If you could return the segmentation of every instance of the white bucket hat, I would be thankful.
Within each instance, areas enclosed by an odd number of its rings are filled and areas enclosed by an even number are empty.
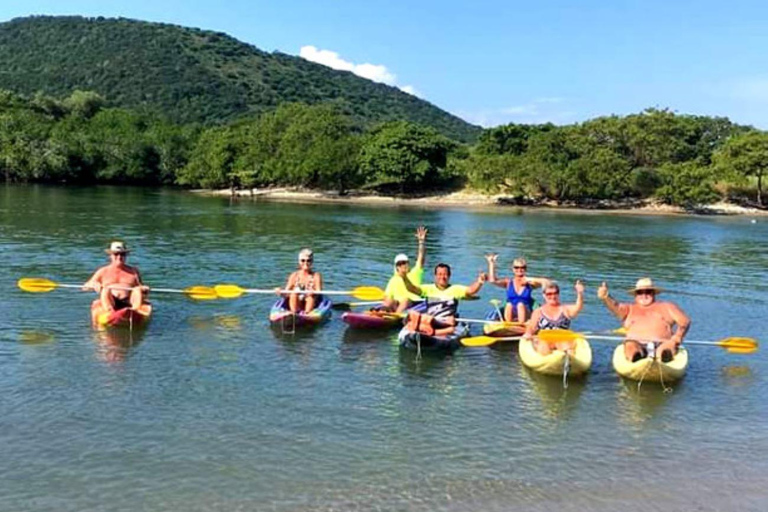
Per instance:
[[[407,255],[403,253],[400,253],[395,257],[394,262],[395,266],[402,262],[409,262],[409,259]]]
[[[124,242],[118,241],[113,241],[108,249],[105,249],[105,252],[109,254],[126,254],[130,252]]]

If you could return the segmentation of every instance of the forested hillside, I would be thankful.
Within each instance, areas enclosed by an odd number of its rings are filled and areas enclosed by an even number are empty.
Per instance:
[[[282,53],[267,53],[222,33],[172,25],[122,19],[41,16],[15,19],[0,25],[0,88],[28,95],[39,92],[62,99],[78,89],[93,91],[105,98],[111,106],[141,108],[166,116],[178,123],[201,122],[205,124],[218,124],[267,112],[286,102],[318,103],[337,102],[340,109],[362,125],[405,120],[432,127],[453,139],[466,142],[474,140],[481,130],[423,100],[392,87]]]

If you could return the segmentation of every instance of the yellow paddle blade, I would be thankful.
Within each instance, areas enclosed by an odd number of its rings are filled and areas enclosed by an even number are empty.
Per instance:
[[[214,288],[203,286],[192,286],[184,289],[184,293],[190,298],[196,300],[213,300],[219,298],[219,296]]]
[[[21,278],[17,283],[18,287],[26,292],[39,293],[43,293],[52,291],[57,287],[57,283],[47,279],[41,278]]]
[[[621,327],[610,331],[616,334],[621,334],[623,335],[627,333],[627,329],[625,327]]]
[[[558,343],[574,341],[582,336],[580,334],[573,331],[560,329],[554,329],[552,330],[541,330],[536,334],[537,338],[547,343]]]
[[[487,336],[477,336],[475,337],[469,337],[461,339],[461,345],[468,347],[480,347],[489,346],[495,343],[502,338],[498,338]]]
[[[241,296],[245,293],[244,289],[237,285],[231,284],[221,284],[214,286],[214,293],[220,298],[230,299],[233,298],[237,298]]]
[[[351,295],[360,300],[367,301],[376,301],[384,299],[384,292],[381,288],[372,286],[359,286],[351,291]]]
[[[730,353],[737,354],[749,354],[753,353],[757,351],[757,347],[748,348],[736,347],[726,347],[726,351]]]
[[[732,349],[741,349],[755,351],[758,347],[757,341],[751,338],[741,337],[731,337],[718,341],[716,344],[722,347]]]

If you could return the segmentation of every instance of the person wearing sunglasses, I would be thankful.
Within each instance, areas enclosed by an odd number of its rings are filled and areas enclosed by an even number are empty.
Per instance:
[[[145,301],[149,288],[143,285],[140,274],[139,269],[126,264],[127,257],[130,252],[123,241],[113,241],[105,251],[109,255],[110,263],[98,269],[84,285],[82,289],[91,289],[100,294],[101,308],[107,312],[112,312],[126,308],[138,309]]]
[[[284,288],[286,290],[294,290],[302,293],[288,293],[288,305],[291,312],[296,313],[302,310],[309,314],[319,303],[320,295],[323,285],[321,273],[313,270],[313,251],[308,248],[303,248],[298,255],[298,270],[290,274]]]
[[[421,285],[424,273],[423,266],[425,262],[426,249],[425,245],[428,230],[423,226],[419,226],[416,231],[416,236],[418,243],[417,257],[415,266],[411,269],[409,265],[409,257],[405,254],[399,254],[394,258],[395,273],[390,279],[386,287],[382,304],[382,308],[389,311],[402,312],[413,304],[422,300],[421,296],[408,292],[402,280],[397,273],[403,269],[407,274],[410,281],[417,286]]]
[[[570,329],[571,321],[582,311],[584,302],[583,298],[585,287],[581,281],[577,280],[574,287],[577,297],[575,304],[562,304],[560,300],[560,287],[555,281],[548,281],[543,287],[544,304],[533,312],[529,321],[524,335],[525,339],[534,339],[535,334],[541,330]],[[534,341],[534,349],[542,355],[548,355],[555,349],[573,352],[574,341],[560,342],[555,345]]]
[[[500,278],[496,277],[496,264],[498,255],[492,253],[485,256],[488,263],[488,282],[506,290],[506,302],[504,312],[504,321],[511,322],[516,321],[521,323],[526,322],[533,308],[534,302],[532,290],[543,286],[549,281],[547,278],[527,276],[527,261],[523,258],[516,258],[512,263],[513,276]]]
[[[598,296],[615,316],[621,320],[626,331],[626,339],[624,345],[625,356],[628,361],[634,362],[649,355],[646,348],[648,342],[658,343],[658,349],[662,362],[668,362],[672,360],[690,327],[691,320],[676,304],[669,302],[660,302],[655,299],[663,290],[655,285],[651,278],[640,278],[629,292],[634,295],[634,303],[620,303],[610,296],[607,284],[604,281],[597,291]]]

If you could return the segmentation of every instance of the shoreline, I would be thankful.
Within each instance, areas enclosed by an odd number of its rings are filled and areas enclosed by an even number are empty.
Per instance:
[[[512,208],[535,211],[587,213],[660,215],[713,216],[768,216],[768,209],[763,210],[725,202],[713,203],[694,210],[644,200],[612,201],[595,201],[593,205],[573,204],[558,204],[554,202],[521,202],[512,197],[503,195],[488,195],[467,190],[408,196],[388,196],[352,191],[342,196],[335,192],[306,189],[295,187],[269,188],[237,190],[226,189],[220,190],[203,189],[193,190],[194,194],[243,198],[279,202],[348,204],[363,206],[450,208],[481,210],[508,210]]]

